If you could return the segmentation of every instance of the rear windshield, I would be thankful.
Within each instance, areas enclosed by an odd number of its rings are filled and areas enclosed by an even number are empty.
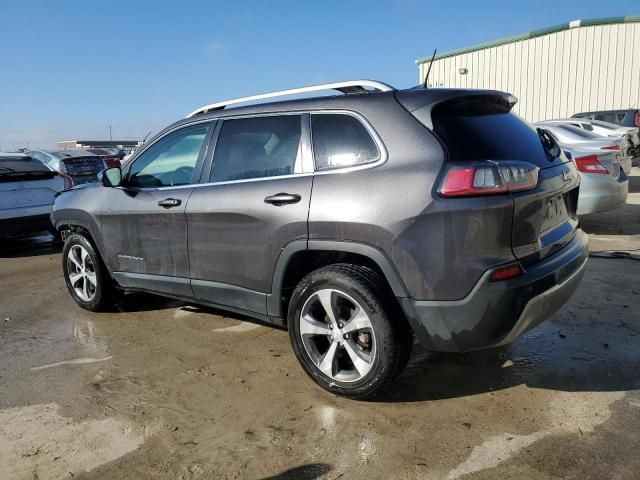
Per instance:
[[[496,160],[518,160],[527,161],[542,166],[550,166],[550,162],[557,158],[560,152],[555,141],[543,132],[534,128],[511,112],[497,112],[495,108],[482,109],[472,108],[466,110],[445,108],[441,109],[435,108],[433,114],[434,130],[446,146],[451,159],[455,161]]]
[[[19,158],[5,157],[0,157],[0,182],[15,181],[29,179],[52,178],[56,173],[40,162],[29,157],[23,157]]]

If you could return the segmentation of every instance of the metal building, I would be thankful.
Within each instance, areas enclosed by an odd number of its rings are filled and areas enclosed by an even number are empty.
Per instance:
[[[575,113],[596,110],[634,108],[640,107],[640,15],[592,20],[577,20],[560,25],[436,55],[427,85],[435,87],[478,88],[495,89],[510,92],[519,99],[513,110],[531,122],[548,119],[569,117]],[[432,59],[428,56],[417,60],[420,82],[423,82]]]

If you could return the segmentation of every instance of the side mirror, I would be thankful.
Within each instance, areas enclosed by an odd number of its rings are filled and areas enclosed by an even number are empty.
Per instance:
[[[118,167],[112,167],[114,168],[109,168],[102,171],[99,175],[104,186],[109,187],[117,187],[121,185],[122,181],[122,170]]]

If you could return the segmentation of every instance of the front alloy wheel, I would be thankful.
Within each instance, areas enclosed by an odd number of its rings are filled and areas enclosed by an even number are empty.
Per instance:
[[[66,239],[63,251],[62,262],[63,272],[68,290],[76,303],[83,308],[92,311],[110,310],[121,295],[121,292],[115,289],[113,280],[101,259],[91,239],[77,233],[72,233]]]
[[[76,244],[71,247],[67,254],[67,273],[70,284],[78,297],[85,302],[91,302],[95,296],[98,286],[96,273],[94,264],[88,252],[82,245]]]

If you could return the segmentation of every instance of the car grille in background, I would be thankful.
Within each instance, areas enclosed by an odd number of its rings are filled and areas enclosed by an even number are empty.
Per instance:
[[[104,169],[104,163],[100,157],[77,157],[63,160],[67,173],[67,174],[73,178],[75,184],[93,182],[97,181],[97,173]]]

